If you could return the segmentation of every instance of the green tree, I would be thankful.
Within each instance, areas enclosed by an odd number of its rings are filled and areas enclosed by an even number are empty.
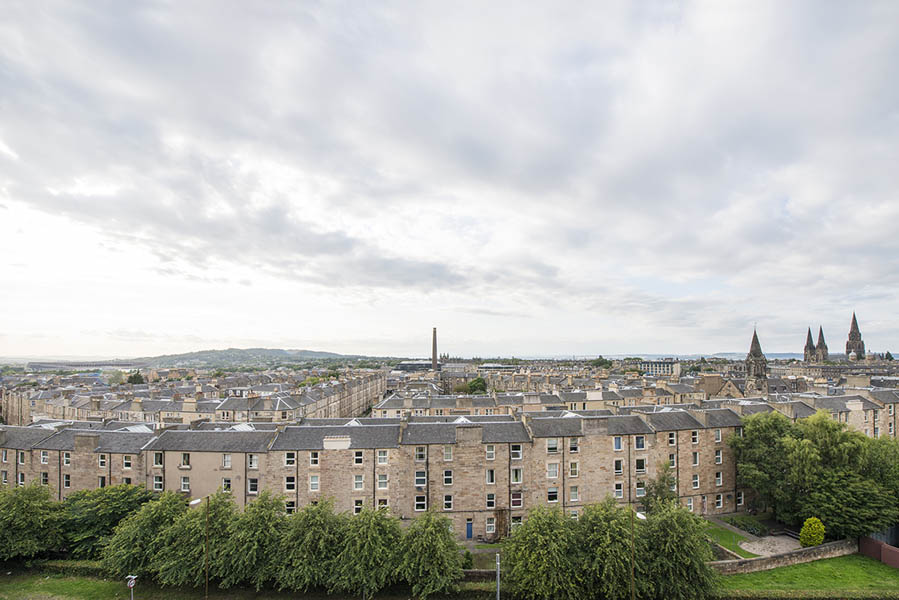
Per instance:
[[[595,359],[590,361],[588,365],[599,368],[611,368],[613,364],[611,360],[607,359],[600,355]]]
[[[109,385],[118,385],[124,383],[124,374],[119,370],[114,370],[110,373],[108,381]]]
[[[58,547],[61,542],[58,503],[52,501],[47,487],[35,483],[27,487],[17,487],[6,489],[0,489],[0,560],[35,557]]]
[[[468,391],[470,394],[485,393],[487,390],[487,385],[485,380],[481,377],[475,377],[468,385]]]
[[[386,510],[378,510],[366,508],[351,518],[346,530],[343,546],[332,567],[334,575],[331,589],[348,593],[361,591],[363,599],[368,598],[395,581],[402,535],[398,519],[389,515]]]
[[[161,551],[163,546],[163,534],[187,509],[187,503],[183,496],[170,491],[164,493],[157,499],[146,503],[136,512],[122,520],[116,527],[112,535],[106,540],[101,553],[103,567],[112,577],[121,578],[127,575],[150,576],[150,560]]]
[[[646,554],[644,535],[632,537],[631,520],[633,516],[628,513],[629,509],[621,507],[613,498],[608,497],[603,503],[586,506],[577,526],[577,543],[584,553],[585,581],[585,596],[600,598],[607,600],[626,600],[630,597],[632,548],[631,543],[633,538],[635,555],[642,557]],[[642,560],[634,560],[635,573],[634,582],[638,597],[645,597],[646,593],[645,587],[649,579],[645,572]]]
[[[583,586],[585,582],[585,574],[583,570],[584,556],[578,543],[577,522],[564,515],[560,509],[538,506],[529,512],[526,522],[516,528],[511,535],[502,542],[502,554],[505,565],[504,578],[508,590],[515,596],[534,600],[541,599],[557,598],[574,600],[583,597]]]
[[[334,514],[332,501],[327,499],[314,504],[307,505],[295,514],[288,517],[283,534],[277,566],[277,580],[279,589],[305,592],[312,588],[325,588],[332,587],[331,579],[339,552],[343,546],[349,520],[347,516]]]
[[[130,373],[126,381],[130,384],[141,384],[145,383],[144,377],[137,371],[133,371],[135,372]]]
[[[208,520],[210,563],[210,574],[213,578],[219,574],[212,568],[222,562],[217,557],[227,540],[231,521],[235,518],[236,510],[231,493],[219,492],[210,496],[196,508],[183,513],[162,533],[160,550],[151,560],[151,569],[156,575],[157,580],[163,585],[200,587],[205,581],[205,541],[208,506]]]
[[[872,480],[864,478],[853,472],[837,470],[823,472],[813,489],[809,492],[794,524],[814,516],[820,518],[832,539],[853,538],[881,530],[899,521],[899,513],[896,496]]]
[[[885,360],[890,361],[894,360],[893,356],[890,351],[887,351],[885,354]]]
[[[641,507],[644,512],[651,512],[658,503],[675,502],[677,499],[677,494],[675,490],[676,481],[669,464],[667,461],[661,461],[657,466],[657,473],[655,478],[648,481],[645,487],[645,494],[640,500]]]
[[[105,537],[110,535],[121,520],[139,510],[141,506],[153,498],[154,494],[145,488],[127,484],[77,491],[69,496],[62,504],[61,524],[69,552],[76,558],[98,558]]]
[[[700,600],[709,597],[715,585],[715,574],[707,563],[712,559],[711,549],[706,539],[704,521],[690,512],[672,503],[662,503],[650,514],[641,530],[645,534],[646,553],[643,560],[645,569],[651,576],[647,578],[652,591],[650,598],[669,600]]]
[[[413,595],[423,600],[436,593],[452,593],[458,589],[457,583],[463,576],[462,565],[463,561],[462,548],[456,541],[450,527],[452,522],[447,517],[437,514],[429,510],[415,519],[403,536],[402,551],[398,572],[399,576],[411,586]]]
[[[804,523],[799,535],[800,544],[804,547],[819,545],[824,542],[825,532],[825,528],[821,521],[815,517],[809,517]]]
[[[226,588],[238,585],[252,584],[257,591],[275,579],[277,570],[277,559],[281,549],[281,536],[284,529],[286,517],[283,498],[264,490],[257,499],[247,505],[242,513],[231,520],[226,541],[217,556],[218,563],[217,572],[221,574],[221,587]]]
[[[753,488],[762,504],[774,508],[775,514],[779,515],[781,510],[790,509],[790,492],[782,486],[790,465],[783,447],[785,438],[792,438],[798,435],[789,419],[776,411],[768,413],[760,413],[749,416],[744,421],[743,436],[730,436],[727,441],[733,449],[737,468],[737,478],[740,485]]]

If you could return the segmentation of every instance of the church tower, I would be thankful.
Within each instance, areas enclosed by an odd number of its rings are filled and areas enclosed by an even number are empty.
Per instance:
[[[815,350],[815,361],[819,363],[825,362],[829,360],[829,355],[827,345],[826,345],[823,333],[823,327],[819,325],[819,330],[818,339]]]
[[[807,334],[807,338],[804,350],[804,362],[814,362],[816,358],[816,348],[814,344],[810,327],[809,326]]]
[[[865,346],[860,333],[855,313],[853,312],[852,320],[847,342],[846,345],[846,354],[848,359],[853,352],[856,359],[861,360],[865,358]]]
[[[767,397],[768,393],[767,376],[767,360],[763,353],[755,329],[751,343],[750,350],[745,361],[746,371],[746,382],[744,394],[745,397],[761,396]]]

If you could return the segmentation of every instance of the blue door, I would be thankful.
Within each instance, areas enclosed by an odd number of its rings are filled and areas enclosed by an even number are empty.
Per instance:
[[[472,539],[473,535],[473,524],[472,519],[468,518],[466,522],[466,538],[468,539]]]

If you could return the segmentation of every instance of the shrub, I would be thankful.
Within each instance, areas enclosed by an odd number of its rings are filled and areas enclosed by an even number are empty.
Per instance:
[[[824,542],[825,532],[825,528],[822,522],[816,517],[809,517],[804,523],[800,532],[800,544],[804,547],[819,545]]]
[[[462,568],[465,570],[473,569],[474,565],[473,556],[470,550],[465,550],[463,558]]]
[[[766,536],[770,533],[769,528],[752,517],[744,515],[733,515],[735,516],[725,517],[722,518],[725,522],[751,534],[759,537]]]

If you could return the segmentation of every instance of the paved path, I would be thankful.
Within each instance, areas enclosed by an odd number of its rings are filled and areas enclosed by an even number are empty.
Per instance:
[[[768,536],[761,538],[757,538],[757,541],[739,543],[740,547],[748,551],[761,556],[769,556],[799,549],[801,546],[798,540],[785,535],[778,535],[774,536]]]

